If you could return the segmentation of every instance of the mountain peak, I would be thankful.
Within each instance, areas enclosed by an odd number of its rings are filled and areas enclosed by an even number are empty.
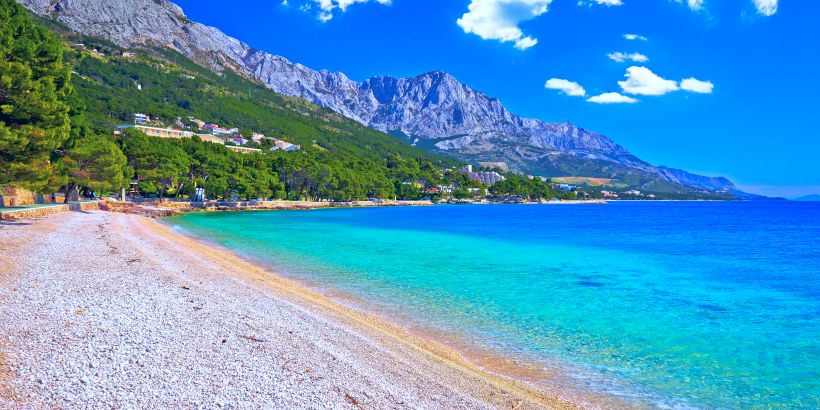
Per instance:
[[[407,79],[381,75],[357,83],[341,72],[317,71],[284,58],[257,50],[215,28],[190,21],[176,4],[166,0],[17,0],[31,11],[44,16],[52,16],[73,30],[88,35],[106,38],[122,46],[141,44],[166,47],[170,45],[189,58],[217,71],[227,68],[260,81],[278,93],[303,98],[378,130],[404,134],[414,142],[427,140],[431,149],[474,162],[503,162],[520,171],[545,176],[566,176],[571,175],[622,179],[643,185],[658,181],[703,189],[738,191],[726,178],[708,178],[664,167],[656,167],[639,159],[605,136],[576,126],[571,122],[551,123],[520,117],[508,111],[499,101],[471,88],[444,71],[434,70]]]

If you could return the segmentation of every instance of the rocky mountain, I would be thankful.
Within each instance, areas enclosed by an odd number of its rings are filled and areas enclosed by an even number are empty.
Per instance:
[[[216,71],[228,69],[259,81],[281,94],[300,97],[335,111],[368,126],[391,134],[423,148],[448,154],[473,163],[503,163],[516,170],[542,176],[580,176],[610,178],[621,184],[650,190],[681,191],[705,190],[742,194],[728,179],[701,176],[675,169],[655,166],[639,159],[605,136],[567,123],[551,123],[520,117],[508,111],[499,101],[469,87],[447,73],[434,71],[411,78],[375,77],[359,82],[350,79],[342,73],[314,70],[281,57],[257,50],[217,29],[194,22],[187,18],[180,7],[167,0],[17,0],[32,12],[55,19],[74,31],[87,35],[102,37],[124,47],[143,45],[168,47]]]

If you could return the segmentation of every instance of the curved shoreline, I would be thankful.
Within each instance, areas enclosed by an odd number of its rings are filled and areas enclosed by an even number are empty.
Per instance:
[[[211,407],[220,402],[238,408],[326,407],[341,408],[490,408],[523,409],[630,408],[636,404],[578,391],[527,383],[527,377],[509,376],[521,367],[492,355],[468,354],[470,347],[446,342],[450,339],[401,325],[334,296],[321,293],[218,246],[175,232],[171,226],[143,216],[98,211],[57,214],[28,222],[0,225],[0,249],[16,249],[0,258],[0,374],[0,408],[23,409],[89,407],[156,408]]]
[[[628,403],[612,396],[597,395],[593,392],[569,391],[555,392],[556,388],[543,381],[557,377],[558,369],[545,369],[519,363],[510,356],[505,357],[491,351],[481,350],[434,329],[413,325],[412,330],[399,324],[401,320],[384,316],[367,306],[366,302],[350,295],[333,290],[327,291],[315,289],[322,287],[284,276],[268,267],[262,262],[236,252],[222,245],[189,233],[175,231],[173,225],[146,218],[144,226],[156,234],[187,248],[198,254],[217,259],[224,263],[235,267],[235,274],[240,275],[269,290],[295,298],[295,302],[320,308],[323,312],[343,319],[350,325],[376,331],[392,340],[417,351],[467,375],[478,378],[499,388],[513,393],[540,407],[559,409],[576,408],[632,408],[640,404],[633,402]]]
[[[142,226],[155,234],[200,255],[233,267],[233,273],[267,290],[290,297],[290,301],[307,304],[313,308],[319,308],[322,312],[343,320],[349,324],[376,332],[464,374],[492,384],[498,388],[512,393],[536,406],[557,409],[567,409],[582,408],[584,404],[571,402],[542,392],[525,383],[506,378],[489,372],[469,362],[454,350],[440,343],[412,335],[404,328],[375,315],[348,307],[304,286],[295,280],[285,278],[258,265],[224,248],[220,249],[199,239],[173,232],[170,227],[149,219],[142,219]]]

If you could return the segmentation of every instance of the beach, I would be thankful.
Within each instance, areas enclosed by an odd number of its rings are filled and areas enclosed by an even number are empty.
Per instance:
[[[0,224],[0,408],[445,408],[580,408],[584,403],[571,403],[520,382],[494,375],[471,364],[447,347],[409,334],[403,328],[368,313],[353,310],[222,249],[175,233],[170,228],[144,216],[96,211],[62,213],[35,220]]]

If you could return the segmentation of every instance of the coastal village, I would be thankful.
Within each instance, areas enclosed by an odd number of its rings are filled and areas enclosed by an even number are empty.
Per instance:
[[[226,128],[216,124],[208,123],[190,116],[187,123],[178,117],[176,121],[176,127],[167,127],[157,119],[152,119],[149,115],[135,112],[133,124],[119,126],[114,132],[115,135],[120,135],[123,129],[134,128],[152,137],[181,139],[197,137],[203,141],[223,145],[230,150],[242,153],[260,152],[262,148],[256,148],[252,146],[263,146],[266,141],[270,144],[270,150],[297,151],[301,149],[299,145],[293,144],[278,138],[270,137],[258,132],[251,132],[251,135],[241,135],[238,128]]]

